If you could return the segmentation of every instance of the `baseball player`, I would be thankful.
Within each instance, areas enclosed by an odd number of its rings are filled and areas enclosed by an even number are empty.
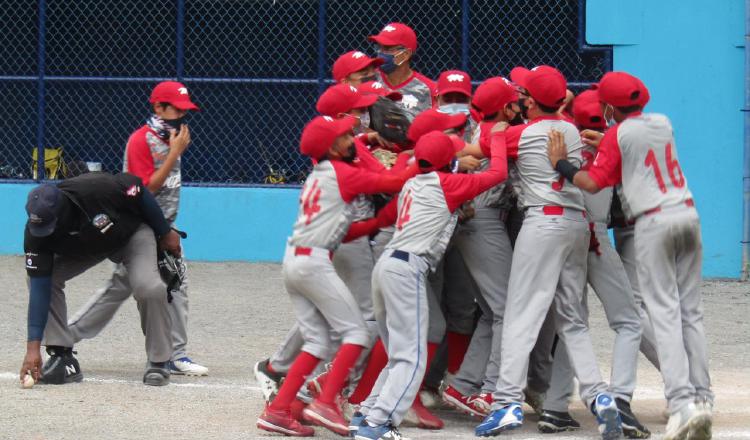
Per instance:
[[[594,162],[588,171],[581,171],[565,158],[567,141],[554,132],[550,137],[549,158],[554,168],[571,183],[591,193],[616,184],[622,183],[623,204],[629,217],[635,218],[635,242],[639,282],[651,288],[643,296],[653,326],[670,415],[664,439],[711,439],[713,395],[710,386],[700,290],[702,249],[698,214],[677,158],[672,127],[666,115],[641,112],[649,98],[648,90],[638,78],[624,72],[609,72],[599,83],[599,97],[601,101],[614,107],[614,119],[618,122],[602,139]]]
[[[587,261],[587,279],[601,301],[610,327],[616,334],[613,352],[610,391],[615,398],[622,420],[623,433],[628,438],[648,438],[651,432],[638,421],[630,408],[630,404],[636,383],[637,359],[641,337],[641,323],[639,309],[622,263],[608,238],[607,227],[612,197],[612,188],[606,188],[596,194],[584,193],[584,203],[589,219],[592,236]],[[558,432],[580,428],[579,424],[568,414],[568,402],[573,392],[573,374],[564,344],[561,340],[556,346],[553,372],[550,387],[547,393],[538,427],[541,432]],[[594,90],[586,90],[574,99],[573,113],[577,126],[582,130],[604,130],[606,123],[600,106],[598,92]],[[583,161],[582,170],[590,167],[596,154],[594,146],[586,145],[582,153]],[[584,296],[584,312],[587,310]]]
[[[503,184],[494,187],[476,197],[474,201],[475,217],[459,227],[453,243],[459,251],[474,281],[478,285],[476,300],[482,312],[467,352],[456,375],[447,379],[448,386],[443,393],[443,399],[451,405],[462,411],[476,415],[487,416],[492,401],[491,394],[494,390],[498,378],[504,310],[511,264],[512,250],[503,219],[506,213],[507,193]],[[506,78],[496,77],[484,81],[477,89],[472,100],[472,107],[481,114],[482,118],[471,144],[477,145],[490,135],[491,130],[496,124],[510,122],[520,111],[516,104],[518,96],[514,87]],[[489,165],[484,159],[482,169]]]
[[[383,82],[389,89],[399,91],[403,96],[400,102],[411,121],[421,112],[432,107],[434,103],[435,87],[434,82],[411,68],[411,61],[417,49],[417,38],[413,29],[405,24],[394,22],[383,27],[379,33],[368,37],[369,40],[377,44],[377,57],[385,61],[377,70],[378,81]]]
[[[566,344],[574,370],[579,381],[581,397],[596,416],[600,432],[605,440],[619,438],[622,432],[619,414],[613,397],[607,391],[607,385],[601,378],[582,309],[581,299],[585,285],[586,254],[589,235],[582,194],[576,187],[563,184],[545,156],[548,133],[553,127],[563,133],[571,146],[571,156],[581,162],[582,146],[579,133],[575,126],[561,119],[557,112],[565,97],[567,82],[558,70],[548,66],[538,66],[532,70],[514,68],[510,78],[523,89],[520,101],[530,123],[509,128],[506,134],[508,156],[516,160],[521,188],[519,202],[526,212],[513,254],[503,328],[499,379],[493,395],[492,411],[476,429],[477,436],[489,436],[520,427],[523,422],[523,388],[526,383],[529,356],[550,306],[554,306],[557,332]]]
[[[142,182],[154,195],[169,223],[173,226],[178,212],[181,183],[181,156],[190,144],[190,131],[185,121],[188,111],[199,109],[192,101],[186,87],[178,82],[166,81],[155,85],[149,100],[153,108],[154,113],[143,126],[131,134],[126,147],[123,170],[141,178]],[[101,289],[74,316],[68,324],[75,342],[94,337],[102,331],[112,318],[120,306],[132,293],[126,268],[119,263],[105,288]],[[172,320],[173,353],[169,365],[172,374],[181,375],[203,376],[208,374],[208,368],[191,361],[186,352],[188,310],[187,279],[184,279],[179,289],[175,290],[169,309]]]
[[[437,266],[447,246],[457,221],[457,208],[463,203],[502,181],[507,174],[503,133],[499,131],[504,126],[498,126],[498,133],[493,136],[491,148],[492,164],[486,172],[478,174],[452,174],[449,167],[456,151],[452,140],[443,133],[433,132],[423,136],[417,141],[414,155],[422,173],[407,182],[399,195],[395,234],[376,264],[373,274],[373,296],[380,333],[388,351],[389,365],[381,374],[371,394],[362,406],[362,416],[358,415],[359,423],[353,418],[352,425],[359,425],[354,438],[361,440],[372,440],[384,438],[400,438],[397,428],[416,395],[426,367],[427,329],[427,274]]]
[[[178,257],[181,253],[179,235],[171,229],[155,199],[137,177],[127,174],[112,175],[95,171],[54,184],[42,184],[29,193],[26,209],[28,218],[24,234],[24,247],[29,286],[28,332],[27,351],[20,372],[21,381],[28,371],[36,381],[53,384],[79,382],[84,378],[79,365],[73,354],[74,337],[68,328],[64,287],[66,282],[106,259],[123,264],[127,270],[127,280],[138,304],[148,360],[143,382],[147,385],[167,385],[170,375],[167,364],[172,353],[172,346],[166,288],[157,269],[157,244]],[[40,348],[44,344],[50,356],[42,368]]]
[[[353,166],[356,155],[352,132],[357,119],[350,117],[335,119],[324,115],[313,119],[303,130],[300,143],[300,151],[317,163],[303,186],[298,217],[291,236],[288,241],[282,270],[285,286],[293,304],[304,341],[302,351],[292,365],[276,397],[257,420],[257,428],[286,435],[309,436],[314,434],[313,429],[302,425],[291,417],[290,407],[305,379],[327,355],[331,329],[341,337],[341,345],[334,358],[330,372],[321,393],[303,412],[303,418],[308,422],[325,427],[342,435],[348,435],[348,426],[334,400],[370,337],[358,306],[349,290],[336,273],[331,262],[333,252],[341,242],[350,226],[353,213],[352,202],[358,194],[391,193],[399,191],[404,182],[416,172],[416,167],[405,168],[401,173],[390,175],[375,173]]]

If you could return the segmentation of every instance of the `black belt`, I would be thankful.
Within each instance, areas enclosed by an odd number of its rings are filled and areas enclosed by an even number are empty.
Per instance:
[[[392,251],[391,256],[392,258],[396,258],[408,263],[409,261],[409,253],[404,251],[399,250],[396,250]]]

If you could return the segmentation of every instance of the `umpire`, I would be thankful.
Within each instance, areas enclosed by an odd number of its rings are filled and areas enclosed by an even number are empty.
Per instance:
[[[170,228],[153,195],[144,187],[138,177],[126,173],[114,175],[97,172],[82,175],[56,184],[42,184],[29,193],[26,209],[28,218],[24,234],[24,246],[29,284],[28,333],[27,350],[20,373],[22,378],[29,371],[36,381],[52,384],[61,384],[81,381],[83,376],[72,350],[74,340],[68,328],[64,287],[66,282],[106,259],[125,265],[140,314],[148,361],[143,381],[147,385],[165,385],[169,383],[168,362],[172,353],[171,323],[165,286],[157,269],[157,245],[178,257],[181,253],[179,234]],[[49,358],[42,368],[40,349],[43,338]]]

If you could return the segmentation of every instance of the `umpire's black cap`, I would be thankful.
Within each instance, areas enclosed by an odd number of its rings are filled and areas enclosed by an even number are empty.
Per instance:
[[[61,202],[62,194],[58,187],[52,184],[42,184],[33,189],[28,196],[26,207],[28,218],[27,225],[32,236],[39,237],[44,237],[50,235],[54,231],[57,221],[57,212]]]

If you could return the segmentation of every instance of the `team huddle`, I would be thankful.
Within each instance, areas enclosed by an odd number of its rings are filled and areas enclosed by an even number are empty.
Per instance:
[[[713,399],[708,371],[700,292],[701,242],[698,216],[678,160],[670,121],[662,114],[642,113],[650,94],[640,79],[623,72],[608,72],[594,88],[573,96],[563,75],[552,66],[514,67],[509,76],[489,78],[473,90],[469,74],[456,70],[443,72],[435,84],[409,67],[418,42],[411,27],[393,22],[369,38],[377,47],[376,59],[356,50],[341,55],[333,65],[334,84],[317,100],[318,115],[304,127],[299,150],[315,164],[302,189],[299,213],[283,259],[283,280],[298,320],[275,353],[254,365],[267,405],[256,424],[261,429],[290,436],[314,436],[313,424],[358,440],[403,439],[398,429],[402,424],[440,430],[444,423],[428,409],[443,405],[484,419],[475,428],[476,436],[492,436],[523,426],[525,401],[537,412],[539,430],[547,434],[581,428],[567,410],[576,378],[580,397],[595,416],[602,439],[650,437],[631,409],[639,350],[663,374],[669,415],[665,439],[710,439]],[[602,379],[588,329],[587,284],[594,288],[615,336],[610,381]],[[609,227],[614,229],[616,248],[609,243]]]
[[[516,67],[505,77],[488,78],[474,90],[468,73],[449,69],[434,82],[410,68],[418,37],[408,25],[393,22],[368,39],[377,46],[377,58],[356,50],[341,55],[332,66],[333,85],[317,99],[317,115],[303,129],[298,148],[314,165],[302,188],[298,216],[286,244],[282,273],[297,319],[276,352],[254,366],[266,403],[257,428],[289,436],[315,436],[313,425],[361,440],[401,440],[400,425],[439,430],[445,425],[430,409],[447,407],[481,419],[473,434],[484,438],[522,427],[524,402],[534,410],[539,432],[552,434],[581,428],[568,410],[577,379],[579,396],[595,418],[602,439],[648,438],[651,434],[631,410],[639,351],[662,373],[669,415],[664,439],[711,439],[713,405],[700,294],[702,251],[699,218],[679,162],[671,124],[665,115],[643,112],[650,94],[643,82],[626,72],[607,72],[595,86],[574,97],[562,73],[550,66]],[[91,173],[59,183],[40,185],[29,194],[24,244],[30,291],[27,352],[20,375],[55,385],[83,380],[72,345],[101,331],[122,302],[132,294],[138,302],[148,361],[142,382],[148,385],[166,385],[171,374],[207,375],[208,369],[187,358],[187,295],[184,277],[179,231],[173,229],[179,202],[180,156],[191,142],[184,116],[196,108],[182,83],[159,83],[150,97],[155,113],[128,141],[124,174]],[[67,281],[106,259],[118,263],[110,283],[69,321],[63,289]],[[615,336],[609,381],[601,376],[588,328],[588,290],[596,293]],[[45,345],[50,356],[42,367],[40,346]],[[158,273],[168,265],[172,275]]]

